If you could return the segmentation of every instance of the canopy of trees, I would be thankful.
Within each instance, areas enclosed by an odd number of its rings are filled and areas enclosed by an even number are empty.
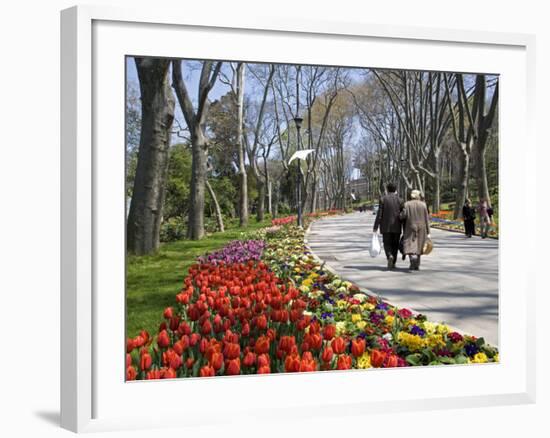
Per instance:
[[[155,252],[161,239],[180,238],[201,239],[207,231],[222,230],[228,219],[246,227],[252,213],[256,220],[263,220],[266,213],[274,216],[296,211],[298,199],[304,212],[352,206],[350,181],[361,180],[365,189],[361,202],[376,202],[388,182],[393,181],[404,198],[413,187],[422,191],[432,211],[438,211],[443,203],[454,205],[457,217],[466,197],[484,198],[496,208],[498,199],[498,77],[491,75],[295,65],[155,59],[151,58],[128,58],[127,97],[126,101],[127,193],[129,199],[128,230],[128,251],[137,254]],[[298,148],[313,150],[305,161],[295,160],[289,166],[289,159]],[[295,118],[303,119],[300,131],[296,127]]]

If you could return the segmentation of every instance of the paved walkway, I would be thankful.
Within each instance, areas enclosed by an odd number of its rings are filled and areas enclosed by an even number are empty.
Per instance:
[[[422,257],[420,271],[408,271],[408,259],[403,261],[399,253],[396,270],[387,271],[384,252],[377,258],[370,257],[369,252],[374,216],[371,211],[325,218],[314,222],[306,238],[312,251],[343,278],[371,291],[391,303],[424,314],[433,322],[444,322],[468,334],[485,338],[486,342],[498,347],[498,240],[475,237],[468,239],[463,234],[434,229],[430,232],[435,248],[430,255]]]

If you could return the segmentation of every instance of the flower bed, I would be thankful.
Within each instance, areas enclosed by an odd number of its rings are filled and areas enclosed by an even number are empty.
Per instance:
[[[411,311],[398,308],[361,292],[358,287],[327,271],[309,252],[304,240],[304,231],[296,226],[276,224],[228,245],[220,251],[199,258],[198,263],[191,267],[173,306],[166,309],[157,334],[153,337],[145,332],[127,341],[126,364],[126,380],[266,373],[342,370],[353,368],[388,367],[491,362],[498,361],[498,351],[480,339],[454,332],[445,325],[430,323],[423,315],[413,315]]]

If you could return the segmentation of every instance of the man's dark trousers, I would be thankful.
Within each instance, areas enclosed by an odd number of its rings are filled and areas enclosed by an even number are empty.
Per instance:
[[[391,255],[393,258],[393,263],[396,263],[401,233],[389,233],[382,233],[383,239],[383,243],[386,256],[388,259]]]

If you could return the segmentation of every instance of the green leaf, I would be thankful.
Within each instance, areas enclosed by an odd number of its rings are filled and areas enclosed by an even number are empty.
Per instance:
[[[407,356],[406,357],[406,361],[413,366],[417,366],[420,365],[420,356],[417,354],[411,354]]]
[[[455,362],[458,364],[464,364],[468,363],[468,358],[466,356],[462,355],[459,355],[455,357]]]
[[[483,337],[476,339],[476,342],[475,342],[478,347],[480,347],[484,345],[485,343],[484,338]]]

